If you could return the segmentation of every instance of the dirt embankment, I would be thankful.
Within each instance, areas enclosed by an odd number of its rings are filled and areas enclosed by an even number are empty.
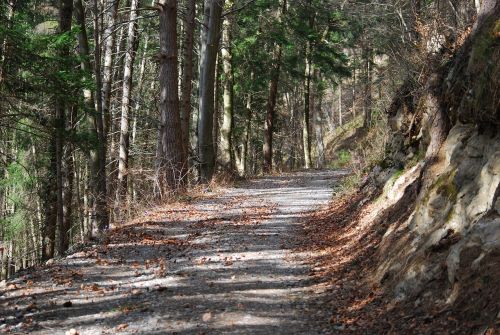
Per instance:
[[[375,167],[362,189],[334,201],[330,207],[312,217],[306,225],[306,245],[315,247],[321,254],[315,260],[315,275],[326,278],[329,290],[322,298],[331,307],[332,321],[340,332],[363,333],[368,329],[376,333],[420,333],[493,334],[499,332],[500,316],[500,190],[500,58],[499,27],[500,7],[497,1],[489,1],[462,46],[454,53],[440,57],[420,90],[407,83],[402,88],[388,112],[392,134],[388,149],[390,154],[383,166]]]

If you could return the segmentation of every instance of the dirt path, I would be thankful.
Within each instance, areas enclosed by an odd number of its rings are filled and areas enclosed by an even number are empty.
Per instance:
[[[325,334],[325,320],[320,307],[315,308],[308,300],[312,295],[309,268],[304,264],[305,254],[291,253],[302,216],[328,201],[339,172],[306,172],[256,179],[238,188],[229,189],[220,196],[188,205],[181,205],[147,214],[148,220],[113,232],[107,245],[87,248],[52,264],[27,273],[0,288],[0,333],[64,334],[72,328],[81,334]]]

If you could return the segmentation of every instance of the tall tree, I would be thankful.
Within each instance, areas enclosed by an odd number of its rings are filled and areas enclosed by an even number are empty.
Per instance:
[[[266,109],[266,116],[264,126],[264,133],[263,156],[264,161],[263,166],[263,172],[269,172],[272,170],[273,138],[274,124],[276,104],[278,92],[278,86],[282,56],[282,44],[276,41],[272,52],[271,75],[269,83],[268,94]],[[276,13],[278,25],[281,29],[282,18],[286,11],[287,4],[287,0],[282,0],[280,8]]]
[[[104,127],[105,134],[107,135],[110,129],[111,123],[110,105],[113,74],[113,67],[114,49],[116,37],[116,27],[115,25],[119,7],[120,0],[106,0],[104,4],[104,24],[106,25],[106,29],[101,37],[101,41],[95,41],[103,44],[104,48],[102,72],[102,86],[100,91],[96,92],[101,95],[101,101],[103,116],[105,120]]]
[[[69,107],[67,103],[67,97],[60,94],[56,95],[55,110],[55,138],[56,170],[57,200],[57,223],[59,230],[59,253],[62,254],[66,251],[69,244],[67,239],[69,238],[68,234],[70,229],[69,222],[65,222],[64,217],[64,201],[63,197],[64,183],[63,169],[66,116]],[[60,0],[58,34],[67,34],[71,31],[73,10],[73,0]],[[66,60],[69,56],[69,45],[67,43],[59,49],[59,57]],[[66,69],[62,69],[64,72]]]
[[[316,144],[317,157],[316,162],[316,168],[322,168],[325,163],[325,151],[323,137],[323,113],[322,109],[323,93],[322,84],[318,69],[315,69],[314,75],[315,83],[311,100],[311,105],[314,117],[314,125]]]
[[[215,156],[213,144],[213,125],[215,69],[220,37],[220,31],[222,11],[224,4],[224,0],[211,0],[206,38],[202,46],[202,52],[200,62],[200,98],[198,128],[198,151],[200,163],[200,180],[203,182],[209,182],[214,172],[215,162]]]
[[[313,68],[312,59],[312,44],[308,35],[306,41],[304,57],[305,62],[304,83],[304,101],[303,124],[303,130],[302,134],[303,140],[304,164],[305,168],[307,169],[311,167],[311,150],[310,127],[310,108],[311,88],[312,66]],[[311,0],[309,0],[306,7],[309,31],[312,32],[314,24],[314,18],[315,14]]]
[[[232,50],[231,46],[232,40],[232,29],[234,18],[232,14],[226,16],[223,23],[222,38],[222,45],[221,56],[223,72],[223,107],[222,124],[220,130],[220,160],[223,165],[232,169],[234,164],[234,161],[232,149],[232,142],[234,103],[234,83],[232,61]],[[233,4],[232,0],[229,0],[227,4],[229,9],[233,10]]]
[[[185,176],[182,175],[185,166],[185,162],[183,150],[181,143],[182,139],[179,108],[178,87],[177,36],[177,0],[164,0],[159,4],[160,30],[160,52],[159,56],[160,68],[159,84],[160,86],[160,99],[159,103],[160,115],[159,140],[158,141],[157,174],[160,197],[168,189],[177,189]]]
[[[181,120],[182,142],[184,157],[187,159],[189,155],[190,143],[190,136],[189,132],[190,128],[191,110],[191,101],[193,74],[194,32],[195,34],[196,4],[196,0],[187,0],[186,17],[182,59],[183,61],[181,87]]]
[[[366,128],[370,127],[371,123],[372,113],[372,83],[373,69],[372,71],[373,63],[373,53],[372,46],[370,41],[366,41],[363,46],[364,76],[363,89],[364,87],[364,97],[363,99],[364,103],[363,108],[364,112],[364,116],[363,127]]]
[[[133,73],[134,63],[137,51],[138,44],[137,37],[137,12],[138,0],[131,0],[126,47],[122,88],[121,114],[120,123],[120,134],[118,172],[118,183],[116,193],[116,201],[118,208],[122,199],[126,196],[128,188],[127,182],[128,176],[129,146],[130,144],[129,137],[129,122],[131,107],[131,98],[133,78]]]
[[[94,191],[92,204],[94,205],[93,212],[97,226],[97,230],[102,233],[109,228],[109,216],[107,202],[106,153],[106,136],[104,126],[103,103],[101,94],[102,90],[101,63],[101,53],[99,29],[101,21],[99,20],[100,16],[98,0],[93,0],[94,45],[94,72],[96,93],[95,98],[96,113],[93,122],[93,131],[95,138],[96,156],[91,158],[92,172],[95,172],[95,178],[92,178],[91,187]]]

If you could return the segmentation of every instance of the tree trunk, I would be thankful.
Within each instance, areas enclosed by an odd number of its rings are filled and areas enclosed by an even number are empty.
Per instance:
[[[126,44],[126,50],[124,68],[122,91],[120,130],[118,173],[117,181],[116,200],[116,208],[119,209],[123,200],[127,195],[128,186],[127,182],[128,174],[129,148],[129,117],[131,108],[131,104],[130,100],[132,91],[133,77],[133,68],[138,45],[137,40],[137,12],[138,0],[131,0],[127,39]]]
[[[213,144],[213,133],[214,91],[216,58],[219,44],[219,33],[222,10],[224,4],[224,0],[210,0],[210,15],[206,40],[204,44],[205,46],[205,51],[202,55],[200,70],[200,99],[198,129],[198,149],[200,164],[200,181],[205,182],[209,182],[214,172],[215,158]]]
[[[315,121],[314,123],[315,129],[315,133],[317,149],[317,156],[316,167],[321,169],[324,165],[325,159],[324,151],[325,151],[324,147],[323,136],[323,128],[322,105],[322,92],[320,92],[316,85],[316,90],[315,95],[317,102],[314,104],[312,106],[314,110]]]
[[[6,39],[0,41],[0,83],[1,85],[4,79],[4,64],[6,59],[9,52],[9,46]],[[16,6],[17,2],[13,0],[8,0],[7,3],[8,4],[7,9],[6,21],[7,29],[11,29],[12,25],[12,18],[14,14],[14,10]]]
[[[96,173],[92,178],[94,185],[92,185],[93,194],[93,198],[92,202],[93,206],[93,215],[96,224],[98,232],[102,233],[109,228],[109,218],[107,202],[107,189],[106,166],[106,137],[104,129],[103,114],[103,106],[102,95],[100,93],[102,88],[101,67],[100,61],[101,57],[100,52],[100,42],[99,31],[100,23],[99,19],[98,0],[93,0],[94,22],[94,72],[96,88],[96,92],[95,96],[96,100],[95,105],[96,111],[93,123],[93,131],[96,136],[96,153],[95,157],[91,157],[92,165],[92,174]]]
[[[352,114],[355,119],[356,116],[356,77],[356,68],[354,68],[353,71],[352,90]]]
[[[104,136],[99,130],[98,124],[102,122],[102,114],[100,101],[101,94],[94,95],[94,92],[88,89],[83,89],[85,111],[87,115],[87,122],[94,140],[89,152],[91,173],[89,174],[91,195],[90,197],[85,196],[85,200],[89,202],[85,208],[91,208],[91,225],[96,226],[107,227],[108,223],[107,207],[105,201],[106,187],[106,182],[102,182],[102,176],[105,176],[105,171],[101,171],[105,166],[105,162],[100,163],[100,159],[105,159],[105,147],[101,140]],[[78,36],[79,52],[82,60],[81,65],[82,72],[91,72],[91,66],[89,58],[90,53],[89,49],[87,33],[85,23],[85,12],[81,0],[76,0],[74,9],[75,17],[80,28]],[[94,72],[96,75],[96,85],[100,93],[100,63],[96,62]],[[98,60],[100,56],[99,43],[96,46],[97,57],[94,58]],[[92,229],[87,229],[87,237],[91,237]],[[95,21],[94,26],[99,26],[99,23]],[[93,32],[98,35],[98,30]],[[98,9],[94,7],[94,13]],[[97,105],[94,97],[97,97]],[[98,17],[94,16],[94,21]]]
[[[107,25],[101,41],[104,45],[104,57],[102,71],[102,89],[96,92],[101,95],[101,102],[103,115],[105,120],[104,129],[107,138],[111,125],[110,105],[112,84],[113,62],[113,56],[115,41],[115,31],[116,29],[115,24],[119,6],[120,0],[106,0],[104,4],[104,23]],[[100,31],[100,26],[97,27]],[[96,41],[97,44],[100,41]]]
[[[249,92],[247,99],[246,106],[246,120],[245,125],[242,136],[242,147],[240,157],[240,165],[239,172],[240,170],[240,175],[244,176],[247,171],[247,167],[248,163],[247,163],[249,143],[250,139],[251,128],[252,114],[252,97]],[[253,72],[251,75],[251,79],[253,79]]]
[[[180,123],[178,87],[177,46],[177,0],[164,0],[161,4],[160,14],[160,74],[159,78],[160,90],[160,100],[159,104],[160,114],[159,145],[157,161],[157,173],[160,196],[162,196],[167,189],[175,189],[179,187],[183,179],[182,171],[184,171],[185,161],[181,144],[182,138]]]
[[[277,98],[281,58],[282,51],[280,45],[276,45],[274,51],[273,50],[271,79],[269,85],[269,91],[266,109],[266,115],[264,127],[264,133],[263,156],[264,160],[263,169],[265,173],[273,171],[272,170],[273,137],[275,110]]]
[[[64,174],[66,182],[64,189],[63,227],[60,238],[60,249],[61,253],[67,251],[71,242],[71,238],[70,234],[72,225],[73,209],[73,200],[74,178],[75,165],[74,156],[74,147],[72,143],[68,143],[65,158],[65,172]],[[67,133],[73,134],[75,129],[77,116],[77,107],[72,105],[70,116],[68,122]]]
[[[338,88],[338,110],[339,122],[339,126],[342,126],[343,122],[342,107],[342,83],[340,80]]]
[[[372,113],[372,64],[373,64],[372,60],[373,54],[370,42],[367,42],[364,48],[364,74],[365,78],[364,83],[364,120],[363,127],[366,128],[370,127],[371,123]]]
[[[191,101],[193,72],[193,58],[194,36],[196,12],[196,0],[187,0],[186,19],[184,41],[183,46],[184,46],[182,59],[184,60],[181,87],[181,119],[182,141],[183,153],[186,160],[189,157],[190,141],[189,127],[191,115]]]
[[[210,9],[212,0],[202,0],[203,6],[203,23],[200,27],[199,50],[198,65],[197,63],[198,71],[198,102],[198,107],[192,115],[191,123],[195,125],[195,130],[191,139],[192,144],[196,149],[197,155],[196,153],[197,158],[199,154],[198,136],[199,138],[198,127],[199,125],[200,111],[202,92],[204,88],[203,80],[203,76],[202,61],[206,56],[206,52],[208,29],[210,17]],[[199,164],[197,164],[198,175],[202,174],[201,173]],[[199,163],[199,158],[196,162]]]
[[[59,229],[59,254],[63,254],[66,250],[68,244],[66,240],[69,228],[65,226],[64,217],[64,200],[63,196],[64,184],[63,170],[64,152],[65,127],[66,119],[66,109],[68,108],[65,97],[58,96],[60,97],[56,97],[55,116],[55,132],[56,178],[57,200],[57,225]],[[60,0],[59,17],[59,21],[58,32],[61,34],[71,31],[73,4],[73,0]],[[60,57],[64,59],[69,56],[69,48],[65,46],[58,51]]]
[[[279,44],[275,44],[272,56],[271,72],[266,109],[266,116],[264,126],[263,160],[264,158],[263,167],[263,172],[267,173],[272,171],[273,140],[274,122],[279,80],[282,54],[282,46]],[[283,16],[286,10],[287,1],[283,0],[281,8],[278,17],[278,22],[281,22]]]
[[[43,236],[42,241],[42,260],[47,260],[54,257],[55,253],[55,244],[57,220],[57,197],[56,190],[57,192],[56,181],[56,150],[55,139],[53,135],[48,148],[48,155],[50,159],[48,174],[45,179],[44,186],[44,195],[45,220],[42,233]]]
[[[309,131],[310,127],[310,97],[311,75],[311,48],[309,40],[306,46],[305,63],[306,61],[305,68],[304,95],[304,102],[303,125],[303,140],[304,162],[304,167],[308,170],[311,166],[311,144]]]
[[[233,103],[234,97],[233,80],[232,57],[231,49],[232,37],[231,38],[234,15],[230,15],[225,18],[223,23],[221,59],[222,61],[224,79],[223,94],[223,116],[222,125],[220,131],[220,160],[223,165],[231,169],[234,169],[234,161],[232,151],[233,114]],[[230,8],[234,7],[231,0],[231,4]]]
[[[219,136],[220,121],[219,119],[220,113],[221,81],[221,73],[222,71],[221,54],[219,50],[216,61],[215,79],[214,98],[213,128],[212,132],[213,138],[214,161],[217,161],[218,154]]]

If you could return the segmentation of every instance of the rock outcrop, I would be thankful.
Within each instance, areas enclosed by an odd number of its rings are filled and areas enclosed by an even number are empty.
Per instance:
[[[382,176],[385,184],[382,196],[384,204],[378,219],[385,232],[378,249],[378,265],[373,280],[382,284],[398,300],[416,299],[418,303],[425,303],[451,308],[460,302],[477,309],[492,322],[498,317],[500,292],[500,172],[500,2],[492,0],[483,2],[483,10],[469,36],[458,51],[449,59],[446,65],[438,67],[434,73],[429,73],[424,89],[415,96],[411,81],[403,85],[389,112],[389,124],[394,133],[389,146],[391,171],[399,170],[391,176],[385,168],[375,178]],[[387,213],[397,210],[406,213],[404,221],[392,219]]]

